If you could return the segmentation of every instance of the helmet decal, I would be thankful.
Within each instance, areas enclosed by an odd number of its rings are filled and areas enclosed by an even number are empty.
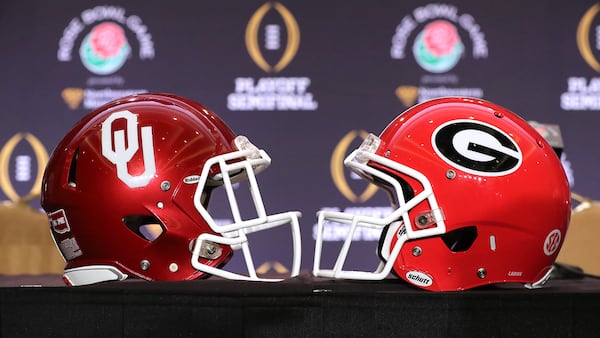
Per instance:
[[[506,133],[495,127],[481,122],[470,120],[453,120],[443,124],[436,129],[432,136],[432,144],[437,154],[448,164],[472,174],[487,176],[499,176],[509,174],[517,170],[522,163],[522,153],[518,146]]]
[[[546,238],[544,242],[544,252],[547,256],[551,256],[553,254],[560,248],[561,238],[562,238],[560,230],[556,229],[555,229],[549,233]]]
[[[52,230],[58,234],[63,234],[69,232],[71,229],[67,218],[64,209],[60,209],[53,212],[48,213],[48,219]]]
[[[61,254],[62,254],[65,260],[71,260],[83,255],[83,253],[77,241],[74,237],[68,237],[66,238],[59,241],[61,242],[57,242],[57,245]]]
[[[142,151],[144,160],[145,172],[136,176],[129,174],[128,169],[128,163],[139,149],[138,136],[138,127],[137,116],[129,111],[125,110],[111,114],[102,124],[102,155],[117,166],[117,176],[128,186],[133,188],[146,186],[155,174],[156,169],[152,136],[152,127],[146,126],[141,128]],[[125,131],[121,130],[117,130],[113,131],[112,125],[115,120],[121,118],[125,119],[127,123],[127,142],[125,142]]]
[[[432,277],[425,273],[419,271],[413,270],[412,270],[406,273],[406,279],[410,282],[418,286],[423,287],[427,287],[432,285],[433,283]]]

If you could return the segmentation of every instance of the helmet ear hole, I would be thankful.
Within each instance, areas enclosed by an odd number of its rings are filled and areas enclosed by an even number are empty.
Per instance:
[[[162,226],[162,224],[154,223],[150,223],[152,224],[144,224],[139,227],[139,230],[143,237],[152,242],[161,236],[164,230]]]
[[[468,226],[451,231],[440,236],[441,237],[446,246],[453,252],[460,252],[468,250],[474,242],[477,237],[477,227],[473,226]]]
[[[164,232],[164,226],[157,218],[153,216],[141,215],[131,215],[123,218],[123,222],[126,227],[140,237],[150,242],[152,242],[159,238]]]

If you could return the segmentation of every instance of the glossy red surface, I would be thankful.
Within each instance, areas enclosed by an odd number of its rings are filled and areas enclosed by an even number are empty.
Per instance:
[[[477,227],[477,237],[468,250],[457,252],[450,250],[440,236],[415,240],[405,243],[394,266],[395,272],[406,281],[408,272],[415,271],[429,275],[433,281],[432,290],[455,290],[471,288],[479,285],[502,282],[535,282],[543,276],[555,260],[566,233],[570,215],[570,193],[567,179],[559,160],[550,145],[525,121],[515,114],[500,106],[480,100],[453,98],[444,98],[430,101],[409,109],[391,122],[380,135],[381,141],[377,154],[412,168],[425,175],[432,185],[434,195],[444,215],[447,232],[471,226]],[[434,134],[443,125],[457,120],[473,121],[494,127],[509,137],[520,150],[522,161],[513,171],[498,174],[474,170],[468,170],[442,158],[435,148]],[[396,175],[410,183],[416,194],[424,189],[414,179],[385,166],[370,164],[384,171]],[[432,209],[426,200],[410,211],[412,221],[423,210]],[[418,256],[413,255],[414,247],[419,247],[422,253]],[[456,176],[451,180],[446,176],[450,169]],[[485,269],[485,277],[477,276],[480,269]],[[457,142],[456,138],[447,142]]]
[[[70,226],[68,231],[52,232],[57,244],[74,239],[80,249],[78,257],[67,257],[67,268],[101,264],[113,265],[122,269],[125,273],[149,280],[181,280],[202,277],[190,264],[190,242],[201,233],[212,231],[195,209],[192,203],[196,184],[184,184],[183,179],[191,175],[199,175],[206,160],[216,155],[233,151],[232,142],[235,135],[218,116],[199,104],[173,95],[155,94],[142,94],[124,98],[101,107],[84,118],[64,137],[50,158],[43,182],[42,205],[48,213],[63,209]],[[137,128],[151,127],[153,148],[156,170],[145,186],[131,187],[118,177],[115,164],[102,154],[102,125],[112,114],[121,111],[128,111],[137,116]],[[152,216],[157,218],[165,230],[155,241],[148,240],[126,227],[123,220],[127,216]],[[127,163],[126,171],[133,176],[140,175],[146,171],[142,149],[144,140],[138,134],[139,148]],[[128,123],[124,118],[117,118],[110,125],[112,148],[116,148],[114,138],[119,130],[125,131]],[[230,247],[224,247],[222,257],[205,263],[214,266],[225,263],[232,252]],[[150,267],[146,271],[141,268],[141,261],[150,261]],[[160,188],[163,182],[169,182],[170,188],[166,190]],[[176,263],[179,269],[174,272],[169,270],[172,263]]]

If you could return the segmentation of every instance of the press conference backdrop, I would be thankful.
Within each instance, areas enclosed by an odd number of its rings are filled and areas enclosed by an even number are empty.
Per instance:
[[[39,193],[41,176],[47,158],[63,135],[85,114],[109,100],[129,94],[152,91],[175,93],[201,102],[219,114],[237,134],[247,135],[253,143],[266,150],[274,163],[258,177],[268,213],[302,210],[303,268],[311,267],[314,245],[315,212],[325,208],[374,215],[389,213],[387,197],[351,174],[342,164],[343,158],[361,143],[367,132],[378,134],[395,116],[413,104],[438,96],[461,95],[483,98],[505,106],[528,120],[559,125],[565,145],[562,160],[574,191],[591,198],[600,199],[600,160],[598,126],[600,122],[600,4],[592,1],[421,1],[230,1],[139,0],[94,2],[74,0],[40,1],[3,0],[0,6],[0,200],[14,200]],[[256,264],[266,269],[284,270],[274,253],[287,251],[287,242],[269,237],[255,239]],[[355,236],[362,246],[372,248],[378,233],[362,232]],[[370,266],[373,250],[354,256],[358,268]],[[346,230],[339,227],[326,232],[326,240],[337,244]],[[224,205],[211,205],[214,216],[225,221],[230,217]],[[31,205],[39,207],[38,198]]]

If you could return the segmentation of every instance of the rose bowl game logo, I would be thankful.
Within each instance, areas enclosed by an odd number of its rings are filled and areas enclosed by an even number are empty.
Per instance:
[[[125,35],[123,28],[115,23],[111,22],[104,22],[93,27],[89,34],[84,37],[79,52],[83,65],[90,71],[96,74],[103,75],[114,73],[122,67],[126,60],[131,50],[130,46]]]
[[[402,60],[402,64],[411,67],[411,72],[417,68],[416,76],[420,79],[407,80],[410,82],[401,83],[395,88],[394,92],[399,101],[406,107],[435,98],[447,96],[467,96],[477,98],[484,98],[484,89],[477,86],[468,86],[456,71],[456,67],[461,61],[473,66],[480,60],[488,59],[488,44],[481,26],[471,14],[460,11],[458,7],[452,4],[436,3],[429,3],[415,8],[409,13],[405,14],[398,24],[391,39],[390,57],[394,60]],[[416,64],[425,72],[418,72],[418,68],[413,67],[409,61],[411,52]]]
[[[433,73],[440,73],[445,72],[453,68],[458,62],[464,50],[464,46],[454,25],[445,20],[437,20],[428,24],[424,27],[423,31],[418,34],[413,45],[413,54],[418,64],[424,69]]]
[[[82,108],[89,111],[117,98],[133,94],[148,92],[148,89],[127,85],[127,79],[122,73],[128,62],[138,63],[153,60],[156,53],[153,39],[150,28],[139,15],[128,13],[125,8],[118,6],[103,5],[81,10],[78,16],[72,18],[65,27],[58,42],[57,62],[74,63],[79,60],[86,72],[81,72],[82,78],[76,79],[61,90],[60,95],[67,106],[72,110]]]

